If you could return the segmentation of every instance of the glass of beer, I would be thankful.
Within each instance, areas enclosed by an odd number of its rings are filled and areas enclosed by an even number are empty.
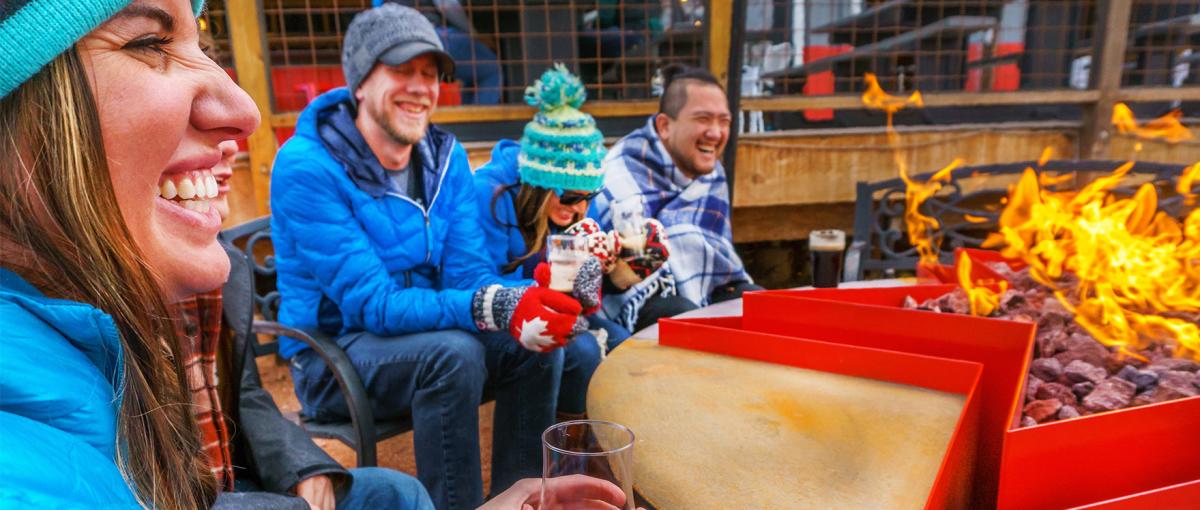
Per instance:
[[[612,203],[612,214],[613,226],[620,238],[621,246],[621,255],[625,258],[635,258],[643,256],[646,238],[645,223],[643,212],[643,205],[640,196]]]
[[[550,285],[551,290],[567,293],[572,292],[579,269],[589,256],[587,249],[586,240],[582,237],[570,235],[550,235],[547,240],[547,260],[550,265],[551,274]]]
[[[619,488],[625,495],[624,510],[633,510],[635,502],[633,492],[633,454],[634,434],[629,428],[617,423],[599,420],[574,420],[553,425],[543,433],[543,467],[542,488],[539,508],[551,508],[570,507],[574,504],[589,508],[578,486],[580,475],[609,482]],[[601,507],[612,508],[607,505],[595,505]]]
[[[809,247],[811,267],[813,278],[813,286],[819,288],[836,288],[842,277],[843,263],[843,256],[846,246],[845,232],[841,230],[830,229],[812,231],[809,236]]]

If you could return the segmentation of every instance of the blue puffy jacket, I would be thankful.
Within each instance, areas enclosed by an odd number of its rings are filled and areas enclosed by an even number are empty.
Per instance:
[[[467,154],[455,138],[431,125],[422,141],[414,149],[414,164],[423,176],[423,189],[413,191],[428,198],[421,202],[389,190],[387,174],[356,131],[334,121],[352,110],[349,92],[341,87],[319,96],[300,114],[295,134],[276,155],[271,186],[272,228],[278,274],[277,283],[282,299],[278,320],[289,326],[320,329],[332,334],[366,331],[383,336],[452,328],[476,331],[470,307],[474,292],[485,285],[503,282],[488,259],[484,245]],[[280,354],[287,358],[307,347],[298,341],[281,339]]]
[[[475,189],[481,223],[486,241],[487,252],[492,263],[499,271],[511,261],[519,258],[526,253],[525,241],[518,228],[514,202],[520,187],[509,187],[520,182],[518,167],[519,144],[511,140],[502,140],[493,148],[491,160],[475,172]],[[541,257],[534,255],[528,263],[503,275],[506,279],[517,280],[531,277],[533,269],[524,270],[540,261]]]
[[[123,370],[122,351],[118,331],[110,316],[87,304],[48,298],[15,274],[0,267],[0,390],[0,508],[139,508],[116,464],[117,415],[122,396],[113,390],[122,384]]]

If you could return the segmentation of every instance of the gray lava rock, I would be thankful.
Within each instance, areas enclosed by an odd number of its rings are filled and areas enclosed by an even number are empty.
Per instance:
[[[1078,401],[1071,388],[1059,383],[1043,383],[1039,388],[1035,394],[1036,399],[1054,399],[1059,401],[1065,405],[1076,405]]]
[[[1117,377],[1126,380],[1135,384],[1137,392],[1142,392],[1152,387],[1159,382],[1159,374],[1152,370],[1140,370],[1131,365],[1126,365],[1117,373]]]
[[[1111,377],[1098,384],[1094,390],[1083,399],[1084,408],[1093,412],[1109,411],[1123,408],[1127,406],[1135,395],[1136,386],[1131,382],[1121,378]]]
[[[1096,384],[1091,382],[1082,382],[1073,385],[1071,388],[1074,395],[1081,401],[1096,388]]]
[[[1110,355],[1108,349],[1089,335],[1078,333],[1068,336],[1064,343],[1064,349],[1053,357],[1064,365],[1074,360],[1079,360],[1098,367],[1105,367]]]
[[[1067,364],[1064,368],[1063,372],[1066,379],[1072,383],[1090,382],[1094,383],[1098,383],[1103,380],[1108,376],[1107,371],[1103,368],[1092,365],[1080,360],[1074,360]]]
[[[1032,361],[1029,372],[1036,377],[1044,381],[1049,382],[1057,381],[1063,372],[1063,366],[1061,362],[1054,358],[1040,358]]]
[[[1200,394],[1195,383],[1196,378],[1195,375],[1188,372],[1178,371],[1169,371],[1162,374],[1158,380],[1158,386],[1156,390],[1161,388],[1165,391],[1176,394],[1170,398],[1184,398],[1194,396]]]
[[[1191,372],[1194,373],[1200,371],[1200,363],[1188,359],[1176,358],[1160,358],[1153,361],[1153,365],[1161,366],[1168,370],[1175,371]]]
[[[1078,410],[1073,406],[1064,406],[1060,408],[1057,414],[1057,418],[1060,420],[1064,420],[1074,418],[1081,416]]]
[[[1038,425],[1037,424],[1036,420],[1028,416],[1022,416],[1020,423],[1020,427],[1023,428],[1030,427]]]
[[[1031,375],[1027,375],[1025,390],[1025,401],[1029,402],[1036,399],[1036,394],[1039,388],[1043,383],[1043,381]]]
[[[1045,399],[1043,400],[1036,400],[1028,404],[1024,408],[1024,412],[1027,417],[1032,418],[1035,422],[1040,423],[1051,420],[1063,406],[1062,402],[1056,399]]]

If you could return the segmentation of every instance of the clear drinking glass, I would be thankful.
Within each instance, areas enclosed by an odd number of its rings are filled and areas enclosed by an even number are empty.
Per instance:
[[[629,428],[613,422],[598,420],[575,420],[554,424],[543,433],[543,476],[540,508],[558,508],[578,501],[577,487],[570,484],[556,483],[557,478],[575,475],[582,475],[611,482],[625,494],[624,510],[634,510],[635,506],[633,491],[633,452],[634,434]]]
[[[646,235],[645,229],[644,206],[639,196],[612,203],[612,218],[614,228],[620,236],[622,256],[629,258],[640,257],[644,254]]]
[[[561,292],[569,293],[573,290],[578,271],[589,255],[585,238],[571,235],[550,235],[547,240],[547,260],[550,265],[551,274],[550,289]]]

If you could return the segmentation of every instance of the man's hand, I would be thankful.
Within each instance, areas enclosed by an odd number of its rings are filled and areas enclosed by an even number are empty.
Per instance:
[[[666,231],[665,227],[658,220],[651,218],[646,220],[645,227],[645,247],[640,257],[625,259],[631,269],[640,279],[644,279],[656,271],[670,257],[668,246]]]
[[[542,501],[542,480],[534,478],[520,480],[510,488],[479,508],[479,510],[562,510],[572,508],[601,509],[618,510],[625,507],[626,497],[619,487],[608,481],[583,475],[571,475],[549,479],[546,489],[546,501]]]
[[[322,475],[317,475],[303,480],[296,484],[293,491],[297,496],[305,500],[313,510],[335,510],[336,503],[334,490],[332,482],[328,476]]]

